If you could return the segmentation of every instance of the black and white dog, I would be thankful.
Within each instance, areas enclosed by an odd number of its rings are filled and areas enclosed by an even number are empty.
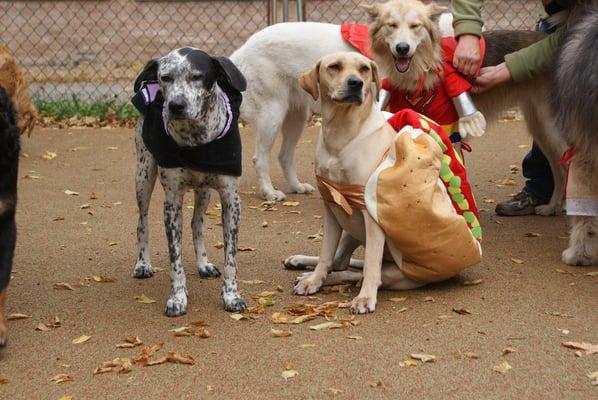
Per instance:
[[[238,127],[239,109],[247,81],[228,58],[210,56],[204,52],[194,48],[180,48],[161,58],[149,61],[135,81],[133,103],[142,114],[137,124],[135,137],[137,157],[136,191],[139,214],[137,233],[139,254],[133,275],[139,279],[153,276],[148,245],[148,209],[157,174],[165,191],[164,218],[171,265],[171,292],[165,308],[165,314],[172,317],[185,314],[187,307],[186,279],[181,259],[182,205],[186,188],[194,189],[195,199],[192,227],[198,272],[201,277],[219,277],[221,272],[208,260],[202,232],[203,218],[210,199],[210,189],[217,190],[221,200],[225,259],[222,295],[225,310],[237,312],[245,310],[246,304],[238,291],[236,279],[236,260],[237,242],[240,220],[240,200],[238,192],[238,183],[241,172],[241,142]]]
[[[16,114],[10,99],[5,91],[0,86],[0,347],[6,343],[6,329],[4,319],[4,308],[11,271],[16,239],[15,211],[17,199],[17,179],[19,155],[19,132],[16,122]]]

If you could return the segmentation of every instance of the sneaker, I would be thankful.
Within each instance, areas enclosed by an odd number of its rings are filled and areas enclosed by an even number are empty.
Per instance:
[[[535,209],[538,205],[545,204],[537,198],[523,190],[511,199],[497,204],[495,211],[497,215],[504,216],[512,216],[535,215]]]

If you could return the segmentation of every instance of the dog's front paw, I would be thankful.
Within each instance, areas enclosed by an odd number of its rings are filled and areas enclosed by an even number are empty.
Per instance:
[[[302,194],[306,194],[314,192],[315,188],[311,185],[307,183],[299,183],[299,185],[293,186],[291,187],[291,191],[294,193]]]
[[[247,308],[246,302],[240,295],[232,296],[227,296],[223,296],[224,307],[226,311],[231,312],[239,313],[244,312]]]
[[[262,190],[261,192],[261,196],[264,200],[269,201],[281,201],[286,199],[286,195],[281,191],[277,190]]]
[[[288,257],[282,262],[284,268],[290,270],[306,270],[308,266],[301,261],[306,257],[302,255],[293,255]]]
[[[585,254],[574,246],[572,246],[563,251],[562,256],[562,262],[568,265],[575,266],[590,266],[598,263],[598,259],[593,259]]]
[[[352,300],[350,309],[352,314],[362,314],[371,313],[375,311],[376,303],[376,297],[364,296],[360,295]]]
[[[322,286],[323,280],[316,277],[315,278],[313,273],[303,274],[298,278],[293,290],[293,293],[297,295],[302,295],[306,296],[314,294],[318,292]]]
[[[214,264],[210,263],[207,263],[203,266],[199,266],[198,268],[198,272],[201,278],[216,278],[221,276],[220,272]]]
[[[171,295],[166,304],[165,309],[165,315],[169,317],[177,317],[186,314],[187,304],[187,295]]]
[[[150,264],[142,260],[138,260],[134,268],[133,275],[136,278],[140,279],[149,278],[153,276],[153,272],[152,268]]]

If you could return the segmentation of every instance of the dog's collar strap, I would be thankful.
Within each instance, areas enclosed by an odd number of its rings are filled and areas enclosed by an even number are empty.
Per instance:
[[[242,99],[241,93],[227,86],[221,86],[227,115],[225,126],[216,139],[208,143],[196,146],[179,146],[168,132],[167,115],[164,111],[164,100],[160,91],[156,88],[157,82],[146,82],[131,100],[134,105],[144,117],[142,128],[142,137],[145,145],[161,168],[184,168],[202,172],[236,176],[240,176],[242,171],[241,164],[241,142],[238,124],[239,111]]]

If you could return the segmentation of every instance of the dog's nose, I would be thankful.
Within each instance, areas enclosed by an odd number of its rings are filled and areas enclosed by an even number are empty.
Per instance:
[[[168,107],[169,111],[173,114],[181,114],[185,109],[185,104],[177,102],[172,101],[168,103]]]
[[[401,42],[396,45],[396,51],[399,56],[407,56],[408,52],[409,54],[410,47],[408,43],[404,42]]]
[[[363,86],[363,81],[360,79],[356,77],[349,77],[347,81],[347,86],[351,89],[361,89]]]

